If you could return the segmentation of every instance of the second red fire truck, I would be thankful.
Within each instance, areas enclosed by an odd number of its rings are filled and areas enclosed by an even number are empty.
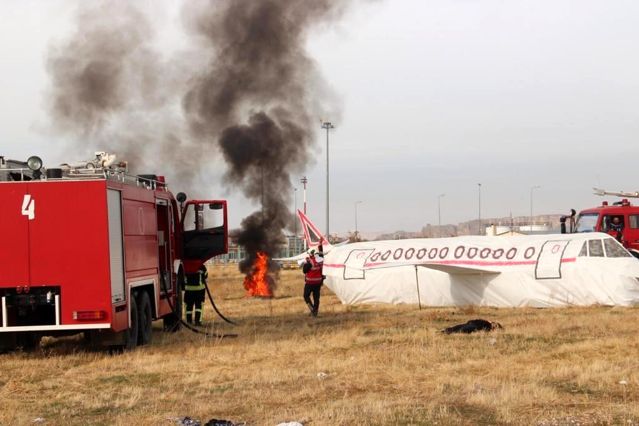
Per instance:
[[[604,201],[599,206],[583,210],[574,219],[575,211],[571,217],[561,219],[568,221],[572,224],[569,231],[562,224],[562,231],[574,232],[601,232],[608,233],[616,237],[635,257],[639,257],[639,206],[632,204],[627,198],[639,198],[639,193],[617,192],[612,192],[599,189],[595,189],[595,194],[603,196],[607,195],[621,198],[621,200],[612,202]]]
[[[187,200],[183,192],[174,197],[161,175],[129,175],[125,163],[116,163],[114,156],[98,152],[94,159],[83,164],[45,169],[39,157],[31,157],[25,162],[9,160],[0,156],[0,234],[4,242],[0,247],[0,349],[35,346],[42,335],[61,335],[82,332],[94,344],[131,348],[151,342],[153,321],[162,319],[166,330],[176,329],[181,319],[181,289],[185,274],[196,272],[203,263],[212,257],[228,251],[227,203],[223,200]]]

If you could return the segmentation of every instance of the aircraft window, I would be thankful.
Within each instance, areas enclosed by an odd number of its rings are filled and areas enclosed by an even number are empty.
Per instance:
[[[589,240],[588,242],[589,252],[589,256],[592,257],[603,257],[604,255],[602,241],[599,239],[596,240]]]
[[[581,257],[586,257],[587,255],[587,242],[584,241],[583,245],[580,252],[578,256]]]
[[[630,214],[629,219],[630,228],[635,229],[639,228],[639,215],[631,215]]]
[[[614,239],[610,238],[604,240],[604,245],[607,257],[631,257],[630,253],[620,244]]]
[[[593,232],[595,231],[598,218],[598,213],[590,213],[586,214],[583,214],[578,217],[576,226],[577,230],[576,232]]]

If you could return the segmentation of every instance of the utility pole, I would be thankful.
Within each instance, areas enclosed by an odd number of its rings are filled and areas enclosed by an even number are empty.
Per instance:
[[[334,125],[330,122],[322,122],[321,128],[326,129],[326,238],[330,240],[329,212],[329,133],[331,129],[334,129]]]
[[[303,212],[305,216],[307,213],[307,203],[306,192],[307,184],[308,180],[306,176],[303,176],[300,181],[303,185]]]
[[[478,223],[479,221],[478,228],[478,235],[482,235],[481,214],[481,183],[478,183]]]
[[[307,213],[307,202],[306,191],[308,180],[306,176],[303,176],[300,181],[303,185],[303,212],[305,216]],[[306,237],[302,240],[304,241],[303,244],[304,252],[307,248]],[[305,236],[306,231],[304,228],[302,231]]]
[[[294,230],[293,241],[294,245],[293,254],[289,254],[289,256],[294,256],[298,249],[297,246],[298,237],[297,232],[297,219],[296,215],[297,207],[297,189],[298,188],[294,187],[294,207],[293,212],[294,226]]]
[[[530,220],[529,231],[532,232],[533,230],[533,190],[536,189],[540,188],[539,184],[535,186],[532,186],[530,189]]]
[[[358,232],[358,211],[357,206],[363,202],[361,201],[357,201],[354,203],[355,211],[355,237],[356,241],[359,241]]]

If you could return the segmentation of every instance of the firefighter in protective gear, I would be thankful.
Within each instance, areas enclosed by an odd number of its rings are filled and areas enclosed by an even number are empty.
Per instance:
[[[310,311],[311,316],[316,317],[318,314],[320,303],[321,285],[322,287],[324,276],[322,275],[323,259],[323,252],[321,244],[316,253],[314,249],[308,251],[308,256],[304,265],[303,266],[303,271],[305,275],[304,299]],[[313,296],[313,300],[311,301],[311,295]]]
[[[205,296],[205,290],[208,277],[208,273],[206,268],[203,264],[196,273],[188,274],[186,275],[185,296],[184,298],[186,306],[186,317],[187,323],[192,324],[195,319],[195,325],[200,326],[202,325],[202,307]]]

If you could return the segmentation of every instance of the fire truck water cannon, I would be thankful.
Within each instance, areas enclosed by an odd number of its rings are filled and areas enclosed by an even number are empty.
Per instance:
[[[88,340],[97,345],[131,348],[151,342],[153,320],[163,319],[165,330],[177,330],[182,322],[182,290],[187,274],[194,272],[209,259],[228,252],[227,204],[225,200],[188,200],[184,193],[173,196],[163,176],[154,174],[130,175],[127,162],[117,161],[115,155],[100,151],[90,160],[45,169],[42,158],[33,155],[26,162],[0,158],[0,232],[11,244],[0,245],[0,349],[35,346],[42,336],[84,333]]]

